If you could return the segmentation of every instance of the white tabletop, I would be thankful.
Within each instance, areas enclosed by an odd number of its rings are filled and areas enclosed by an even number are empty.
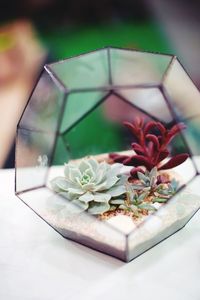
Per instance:
[[[141,300],[146,299],[179,300],[200,300],[200,212],[197,213],[185,228],[129,263],[124,263],[116,259],[100,253],[63,238],[35,214],[14,195],[14,170],[1,170],[0,175],[0,300],[7,300],[91,300],[113,299],[117,300],[136,299]]]

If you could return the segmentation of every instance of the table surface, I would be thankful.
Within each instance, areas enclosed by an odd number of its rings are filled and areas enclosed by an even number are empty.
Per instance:
[[[129,263],[124,263],[115,259],[63,238],[35,214],[14,195],[14,170],[0,170],[0,300],[68,300],[113,299],[117,300],[134,298],[141,300],[146,299],[179,300],[200,300],[200,210],[192,219],[185,228]]]

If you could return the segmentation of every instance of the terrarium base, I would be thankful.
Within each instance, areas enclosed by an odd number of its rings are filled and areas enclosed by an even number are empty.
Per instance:
[[[200,206],[199,197],[184,187],[183,192],[179,192],[172,200],[166,203],[151,203],[158,210],[154,212],[143,210],[138,217],[132,212],[128,210],[118,209],[112,211],[108,211],[98,216],[92,216],[87,213],[72,213],[71,208],[72,204],[66,199],[56,194],[51,197],[51,201],[46,202],[46,206],[43,218],[65,237],[69,238],[92,248],[117,257],[125,261],[129,261],[140,254],[183,227]],[[184,168],[181,166],[181,173],[179,170],[167,172],[170,178],[174,178],[184,185],[183,178],[178,174],[183,174]],[[57,176],[63,176],[63,166],[61,167],[52,167],[49,179],[50,180]],[[129,167],[124,166],[122,171],[127,172]],[[106,153],[100,159],[106,160]],[[151,201],[147,198],[146,202]]]
[[[157,243],[171,235],[183,227],[192,216],[196,212],[200,206],[200,201],[197,196],[186,192],[177,198],[177,201],[168,204],[160,209],[156,214],[152,214],[151,217],[146,216],[146,218],[134,221],[133,217],[119,212],[116,216],[109,216],[109,218],[99,221],[99,219],[92,217],[88,219],[82,214],[74,215],[65,207],[61,206],[53,209],[48,206],[48,213],[44,213],[43,217],[59,232],[65,237],[100,251],[119,258],[120,260],[129,261],[140,254],[153,246]],[[124,241],[123,234],[127,240],[128,249]],[[112,226],[108,227],[107,224]]]

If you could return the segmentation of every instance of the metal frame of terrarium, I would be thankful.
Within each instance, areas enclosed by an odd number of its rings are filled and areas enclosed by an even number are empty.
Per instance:
[[[52,64],[46,65],[34,88],[22,115],[17,127],[16,158],[15,191],[17,196],[46,222],[63,236],[78,242],[94,249],[111,255],[128,262],[176,232],[186,225],[199,208],[200,205],[193,210],[187,220],[183,220],[181,224],[176,224],[175,228],[163,233],[156,233],[156,230],[152,228],[151,237],[149,240],[141,240],[139,244],[133,244],[139,237],[145,235],[146,226],[151,226],[152,214],[147,218],[130,233],[126,234],[109,224],[99,221],[87,212],[81,213],[81,218],[76,220],[77,224],[76,231],[63,231],[51,220],[53,212],[51,211],[50,220],[48,215],[45,211],[45,203],[42,209],[35,207],[35,202],[42,201],[41,198],[45,191],[47,198],[51,194],[55,203],[63,206],[63,201],[67,200],[50,190],[47,184],[59,137],[68,132],[77,124],[84,119],[97,108],[101,106],[110,95],[114,95],[132,108],[134,108],[152,119],[156,121],[161,121],[157,117],[130,101],[124,96],[119,93],[122,90],[149,89],[156,89],[162,96],[171,117],[174,124],[179,122],[179,118],[183,117],[174,110],[172,97],[169,93],[168,88],[163,84],[170,73],[175,61],[183,68],[175,56],[170,55],[109,47],[98,50]],[[112,70],[111,51],[118,51],[123,53],[159,56],[167,57],[169,61],[158,83],[154,83],[118,84],[113,84],[113,75]],[[54,66],[61,65],[71,60],[78,60],[87,56],[104,51],[107,58],[107,84],[91,87],[76,87],[68,88],[54,69]],[[38,185],[30,184],[24,188],[19,188],[21,167],[23,163],[20,167],[19,158],[23,154],[19,138],[20,132],[25,135],[26,144],[30,138],[29,134],[35,133],[36,135],[41,133],[40,140],[44,133],[52,137],[50,144],[51,150],[47,161],[45,161],[46,157],[41,157],[40,152],[35,155],[41,159],[40,164],[43,176],[43,183]],[[42,118],[39,120],[46,129],[42,129],[32,126],[36,119],[31,119],[29,112],[31,101],[44,72],[50,81],[59,92],[61,97],[60,104],[60,108],[55,119],[56,120],[54,128],[48,128],[48,124],[44,124]],[[61,129],[63,118],[68,102],[68,96],[78,93],[92,93],[95,92],[105,92],[105,94],[88,110],[83,114],[63,132],[61,134]],[[170,199],[166,205],[170,207],[181,192],[185,190],[187,185],[191,185],[199,178],[200,167],[193,155],[197,154],[195,148],[195,153],[189,148],[190,139],[189,135],[181,134],[182,142],[190,157],[191,167],[193,170],[193,176],[183,185],[177,190],[176,194]],[[29,168],[34,167],[35,156],[32,163],[28,162],[29,169],[26,169],[25,176],[21,181],[24,185],[24,178],[30,175],[32,184],[39,173],[37,167],[35,173],[31,175]],[[161,208],[154,214],[162,219],[162,211],[166,210],[166,206]],[[186,76],[196,93],[199,93],[188,75]],[[70,210],[74,205],[67,203],[68,208],[67,218],[70,218]],[[190,121],[196,118],[196,114],[182,119]],[[85,224],[88,228],[83,234],[79,230]],[[94,229],[93,233],[87,231],[92,225]],[[96,235],[100,235],[100,240],[96,239]],[[69,222],[75,224],[74,219]],[[109,240],[112,235],[113,239]]]

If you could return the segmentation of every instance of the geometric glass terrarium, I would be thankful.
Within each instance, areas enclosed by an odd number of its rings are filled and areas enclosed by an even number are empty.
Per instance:
[[[15,189],[17,196],[51,226],[63,236],[92,248],[111,255],[128,262],[185,226],[200,206],[200,94],[182,66],[175,56],[109,47],[54,63],[45,66],[34,89],[18,124],[16,143],[16,184]]]

